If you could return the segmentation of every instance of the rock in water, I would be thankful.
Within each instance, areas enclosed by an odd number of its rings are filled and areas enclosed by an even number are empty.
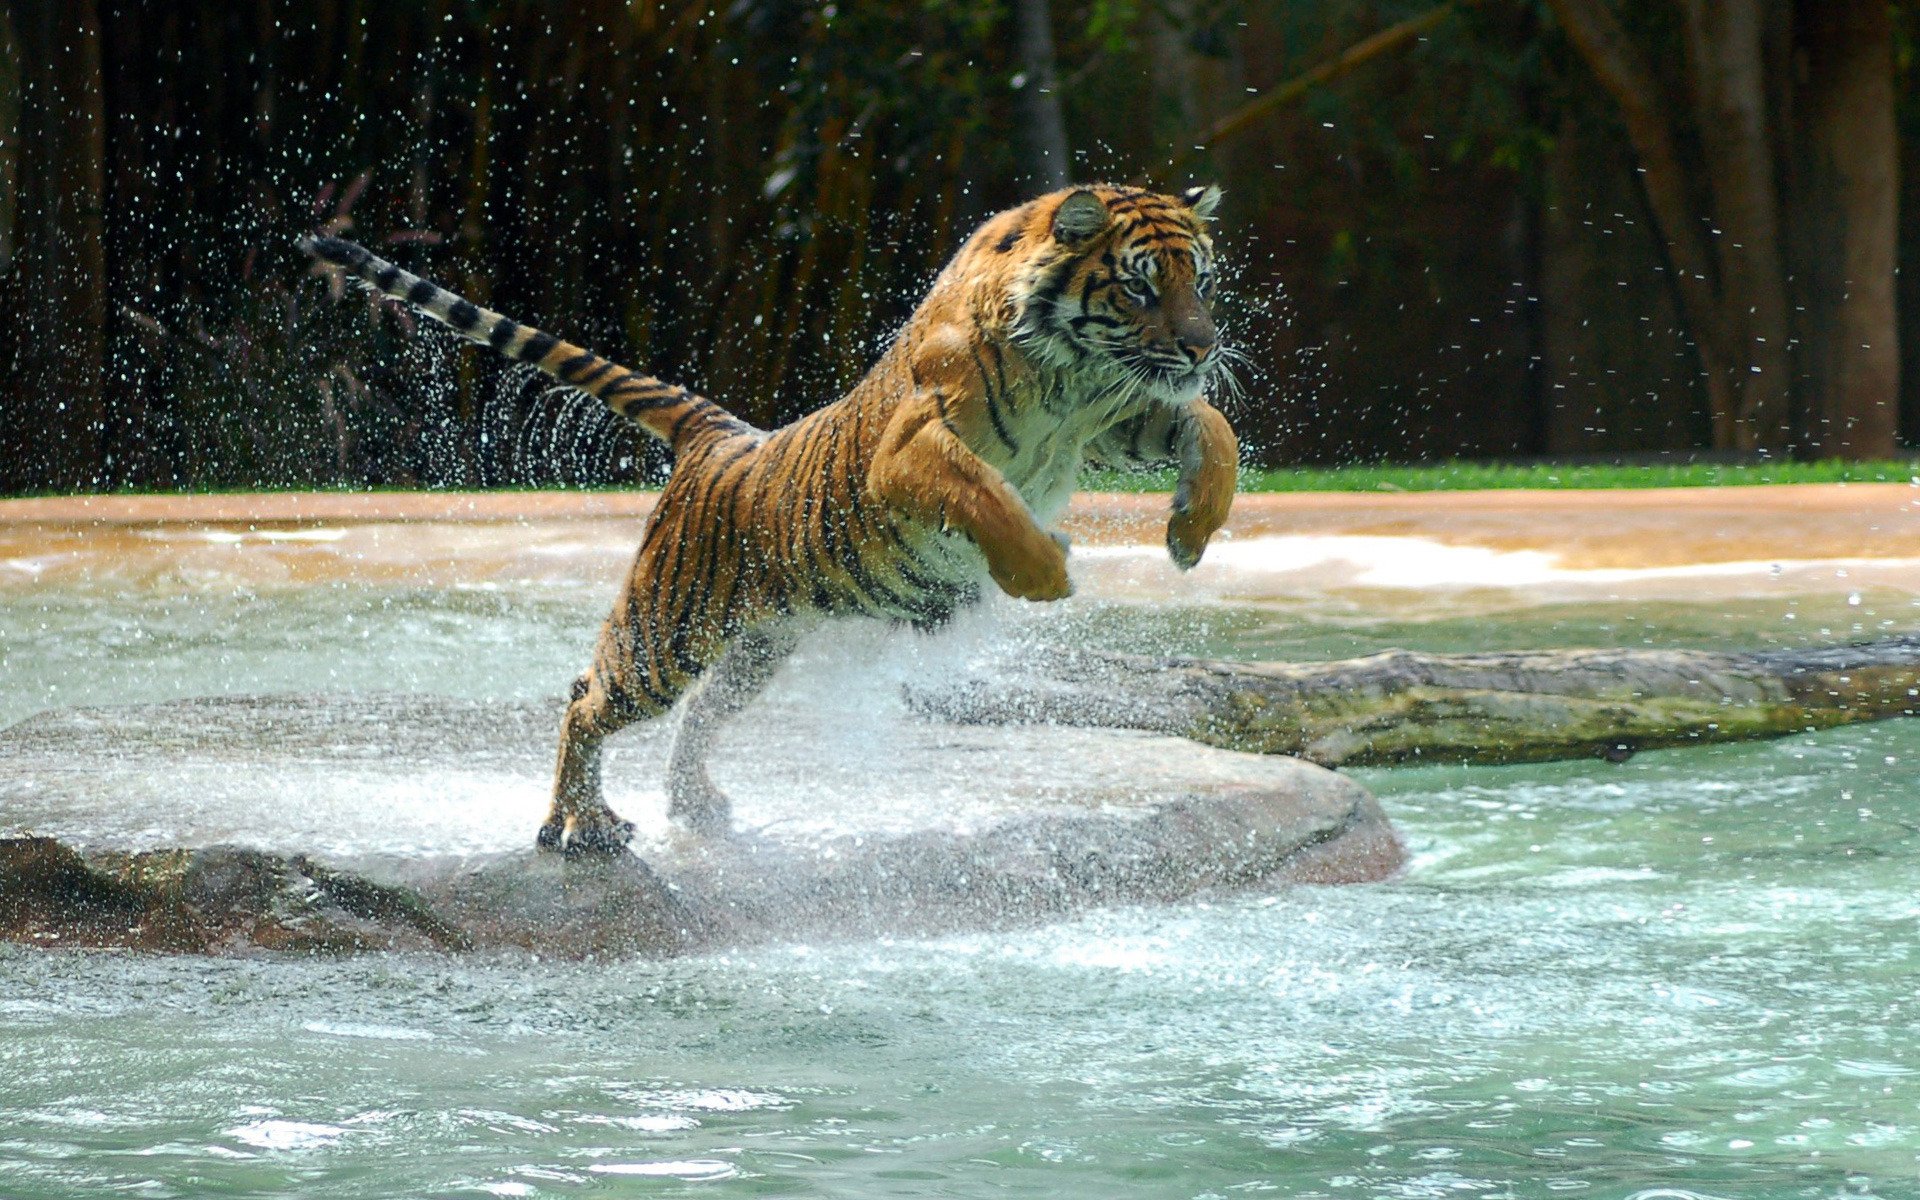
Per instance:
[[[1148,732],[1050,727],[979,728],[869,712],[858,720],[800,705],[749,714],[721,740],[713,772],[735,801],[734,836],[705,842],[667,825],[660,791],[668,732],[659,726],[613,741],[606,766],[610,802],[640,826],[635,858],[599,865],[567,864],[529,849],[543,807],[558,706],[489,704],[418,695],[245,697],[42,713],[0,734],[1,936],[38,942],[210,951],[518,946],[553,954],[670,953],[774,939],[928,933],[1035,922],[1106,904],[1170,900],[1219,889],[1378,880],[1398,869],[1402,851],[1376,802],[1353,780],[1296,760],[1230,752]]]
[[[333,953],[373,949],[465,949],[473,944],[463,932],[439,918],[421,898],[404,888],[385,886],[304,860],[233,846],[129,852],[101,850],[85,856],[50,837],[0,838],[0,936],[33,944],[219,953],[258,949]]]

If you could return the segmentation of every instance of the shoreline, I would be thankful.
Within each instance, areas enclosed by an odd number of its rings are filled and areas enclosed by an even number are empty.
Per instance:
[[[1415,538],[1447,545],[1550,553],[1567,568],[1618,568],[1767,560],[1920,559],[1920,488],[1902,483],[1840,483],[1617,490],[1493,490],[1413,493],[1255,493],[1238,496],[1225,536],[1228,540],[1280,536]],[[176,495],[94,495],[0,500],[0,540],[16,553],[42,536],[60,540],[131,533],[136,527],[240,529],[417,525],[562,527],[640,522],[651,512],[657,492],[295,492]],[[1095,546],[1157,544],[1164,528],[1166,493],[1077,493],[1062,524],[1078,543]]]

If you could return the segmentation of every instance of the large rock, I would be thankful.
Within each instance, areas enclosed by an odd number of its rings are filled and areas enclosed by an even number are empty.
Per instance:
[[[465,949],[474,944],[464,932],[440,918],[423,898],[405,888],[383,886],[345,872],[328,869],[299,856],[287,857],[233,846],[129,852],[96,850],[86,856],[50,837],[26,836],[0,839],[0,936],[33,944],[219,953],[259,949],[332,953],[372,949]]]
[[[0,734],[0,868],[0,936],[37,942],[213,951],[518,946],[546,953],[669,953],[762,940],[926,933],[1044,920],[1103,904],[1171,900],[1217,889],[1378,880],[1398,868],[1402,852],[1375,801],[1350,779],[1296,760],[1235,753],[1151,733],[1050,727],[983,728],[798,705],[749,714],[716,753],[715,779],[736,798],[735,835],[712,843],[684,835],[663,821],[664,728],[617,737],[607,763],[610,800],[640,826],[636,857],[609,864],[567,864],[529,849],[543,806],[558,708],[392,695],[239,697],[43,713]]]

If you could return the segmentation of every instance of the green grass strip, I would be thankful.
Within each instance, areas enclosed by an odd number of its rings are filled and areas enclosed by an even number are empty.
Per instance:
[[[1423,465],[1370,464],[1332,467],[1244,468],[1239,479],[1241,492],[1413,492],[1506,489],[1610,489],[1733,486],[1776,484],[1890,482],[1920,484],[1920,460],[1869,462],[1800,462],[1686,463],[1635,465],[1589,464],[1511,464],[1457,461]],[[1090,470],[1082,478],[1082,490],[1128,492],[1171,491],[1175,483],[1172,470],[1137,473]],[[280,484],[249,488],[124,489],[115,494],[237,494],[290,491],[351,492],[409,492],[443,490],[431,488]],[[503,492],[557,490],[594,492],[654,489],[612,484],[558,489],[516,486],[482,489]],[[23,496],[54,494],[34,491]]]
[[[1642,465],[1578,464],[1507,464],[1472,462],[1451,462],[1417,466],[1388,464],[1243,470],[1240,479],[1241,492],[1413,492],[1506,489],[1613,489],[1733,486],[1774,484],[1881,482],[1920,483],[1920,462],[1782,462],[1762,463],[1685,463]],[[1134,473],[1091,471],[1082,481],[1086,490],[1137,492],[1172,490],[1174,477],[1171,471]]]

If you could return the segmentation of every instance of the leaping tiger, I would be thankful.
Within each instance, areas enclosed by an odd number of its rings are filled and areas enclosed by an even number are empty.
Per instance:
[[[1010,596],[1040,602],[1068,597],[1067,539],[1049,527],[1065,507],[1084,463],[1177,463],[1178,477],[1165,544],[1181,569],[1192,567],[1227,517],[1237,480],[1238,446],[1228,422],[1203,394],[1224,358],[1210,309],[1216,262],[1208,227],[1220,194],[1209,186],[1170,196],[1130,187],[1090,186],[1058,191],[992,217],[962,246],[879,361],[846,396],[774,432],[754,428],[706,399],[473,304],[342,239],[315,236],[303,248],[459,331],[599,399],[670,446],[676,460],[587,671],[575,681],[561,731],[552,802],[536,845],[572,855],[622,853],[634,830],[604,803],[599,770],[603,739],[626,725],[661,715],[692,690],[668,768],[669,816],[706,835],[725,831],[731,808],[704,765],[717,728],[765,685],[811,618],[857,614],[933,627],[979,596],[983,574]]]

